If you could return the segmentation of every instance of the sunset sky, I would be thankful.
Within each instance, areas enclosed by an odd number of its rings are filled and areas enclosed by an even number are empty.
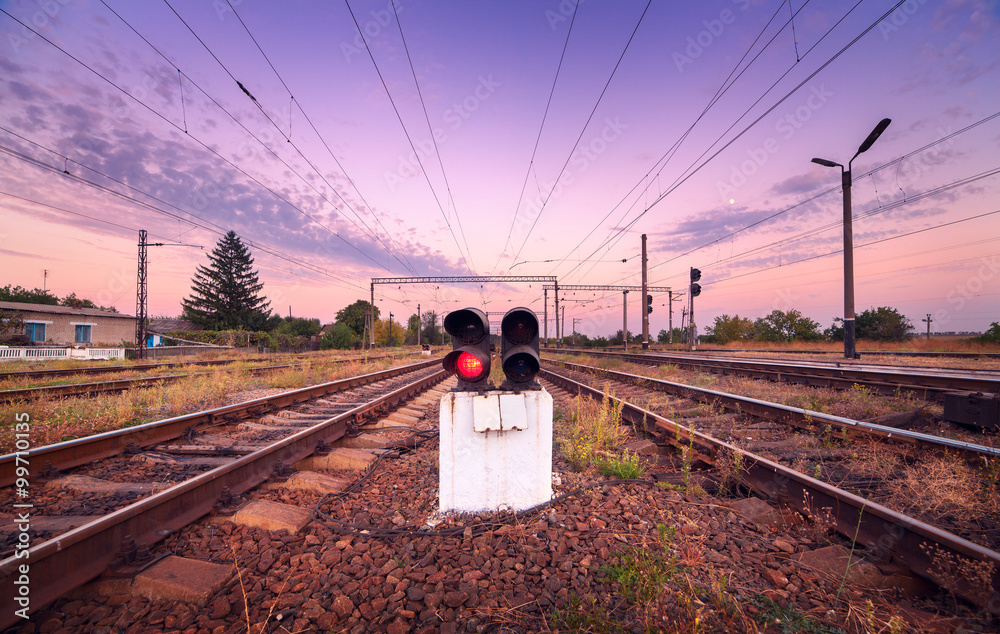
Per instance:
[[[701,268],[703,292],[695,302],[699,331],[723,313],[755,319],[776,310],[797,309],[826,328],[843,313],[841,170],[810,163],[817,156],[846,165],[873,127],[886,116],[893,122],[871,149],[853,161],[856,308],[895,306],[923,333],[930,312],[934,331],[981,331],[1000,318],[1000,5],[995,0],[794,0],[636,1],[632,0],[434,1],[88,0],[0,1],[0,285],[43,286],[61,296],[71,292],[134,315],[137,231],[147,229],[152,242],[188,245],[149,248],[149,313],[178,316],[195,269],[230,228],[250,246],[274,312],[332,321],[337,310],[368,295],[373,276],[555,275],[561,285],[639,285],[641,234],[648,235],[650,284],[686,291],[689,267]],[[475,306],[497,313],[521,304],[543,312],[541,286],[520,284],[376,286],[377,305],[400,322],[414,312]],[[622,328],[621,292],[564,292],[566,329],[607,336]],[[656,294],[650,332],[667,328],[667,294]],[[630,293],[629,330],[640,331],[640,295]],[[674,326],[680,325],[682,301],[674,302]]]

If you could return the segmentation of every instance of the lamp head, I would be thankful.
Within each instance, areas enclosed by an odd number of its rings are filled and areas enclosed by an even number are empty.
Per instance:
[[[891,123],[891,119],[885,118],[878,123],[869,135],[860,146],[855,156],[867,151]]]
[[[811,162],[827,167],[844,167],[838,163],[824,159],[820,158],[812,158]]]

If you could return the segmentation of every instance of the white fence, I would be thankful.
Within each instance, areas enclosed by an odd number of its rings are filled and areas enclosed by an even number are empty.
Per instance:
[[[30,347],[21,348],[13,347],[2,347],[0,350],[0,360],[26,359],[37,360],[70,358],[70,348],[52,348]]]
[[[85,348],[86,358],[91,359],[125,359],[125,348]],[[71,357],[76,358],[77,354],[71,354]],[[72,350],[72,353],[81,352],[77,350]]]
[[[41,360],[74,358],[91,359],[124,359],[125,350],[121,348],[89,348],[83,349],[61,348],[25,347],[0,347],[0,361],[23,359],[28,360]]]

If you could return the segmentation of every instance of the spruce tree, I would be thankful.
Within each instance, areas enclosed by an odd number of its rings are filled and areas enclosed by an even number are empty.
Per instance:
[[[257,272],[252,268],[254,260],[247,248],[233,231],[229,231],[217,244],[209,256],[210,266],[199,266],[192,281],[192,295],[183,301],[183,317],[210,330],[226,330],[233,329],[258,330],[263,328],[270,315],[269,302],[259,294],[263,286],[259,281]]]

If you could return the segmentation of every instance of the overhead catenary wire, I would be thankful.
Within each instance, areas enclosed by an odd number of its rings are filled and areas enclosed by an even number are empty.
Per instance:
[[[0,6],[1,12],[83,67],[169,125],[179,131],[184,132],[181,126],[150,106],[145,103],[104,75],[5,10]],[[304,216],[309,217],[309,214],[300,207],[221,154],[220,152],[191,134],[185,133],[186,137],[192,139],[203,148],[215,156],[284,203]],[[328,231],[351,248],[380,268],[388,269],[359,248],[352,242],[327,227]]]
[[[879,205],[871,209],[863,211],[855,215],[855,219],[863,219],[890,211],[946,192],[961,186],[967,185],[1000,173],[1000,166],[989,170],[944,184],[906,198]],[[714,266],[727,262],[735,261],[779,247],[788,245],[838,227],[842,225],[842,218],[833,222],[813,228],[799,234],[748,250],[703,266],[703,268]],[[651,270],[676,259],[676,258],[650,267]],[[678,273],[672,276],[660,280],[679,277],[683,273]],[[810,200],[816,199],[815,195]]]
[[[652,270],[688,256],[702,249],[730,239],[743,232],[778,218],[796,209],[836,191],[840,191],[842,187],[838,184],[808,197],[715,239],[709,241],[649,267]],[[892,166],[897,165],[938,145],[950,142],[956,137],[1000,117],[1000,110],[948,134],[887,162],[877,166],[855,177],[860,180]],[[898,206],[909,199],[904,196],[903,201],[895,201],[891,204]],[[930,194],[925,193],[918,196],[925,196]],[[783,242],[776,242],[775,246]]]
[[[535,141],[525,174],[521,189],[508,232],[504,246],[492,270],[496,270],[508,248],[510,242],[527,185],[534,166],[534,163],[553,99],[561,70],[565,59],[580,3],[575,3],[568,27],[567,33],[553,79],[546,104],[541,119]]]
[[[207,98],[241,128],[274,158],[293,174],[307,187],[311,189],[329,205],[339,212],[336,206],[316,185],[300,174],[298,170],[282,158],[276,152],[192,78],[178,68],[176,64],[154,45],[122,16],[107,4],[105,0],[101,0],[104,6],[163,59],[180,73]],[[346,218],[360,231],[369,233],[375,241],[401,265],[412,272],[412,266],[398,258],[364,222],[353,208],[333,185],[329,183],[325,176],[304,154],[292,140],[285,137],[290,145],[318,176],[341,200],[354,214],[364,227],[360,226],[354,220]],[[285,135],[250,92],[228,69],[207,45],[167,1],[165,3],[192,34],[238,86],[256,105],[263,115],[280,134]],[[285,202],[313,223],[341,239],[351,247],[357,248],[352,242],[348,241],[304,210],[279,196]],[[261,182],[241,169],[239,170],[263,187]],[[184,133],[188,134],[186,119],[185,113]],[[373,263],[389,270],[370,257]],[[264,186],[272,194],[277,195],[270,187]],[[192,135],[196,141],[201,142]]]
[[[728,148],[800,89],[852,47],[907,0],[899,0],[891,7],[803,79],[707,158],[701,161],[725,136],[753,108],[785,77],[794,65],[782,75],[725,131],[661,194],[645,209],[623,227],[618,228],[600,245],[591,253],[590,258],[606,245],[613,246],[640,220],[651,210]],[[860,5],[863,0],[859,1],[843,16],[811,47],[802,56],[803,60],[849,15]]]
[[[455,216],[466,251],[471,255],[471,251],[461,223],[461,215],[455,202],[452,189],[446,171],[437,138],[430,120],[423,94],[420,84],[404,34],[401,22],[394,2],[390,2],[406,58],[409,66],[428,131],[445,187],[448,199]],[[486,298],[480,287],[480,297],[485,305]]]
[[[694,120],[644,175],[594,226],[587,235],[576,244],[565,256],[564,260],[573,255],[600,227],[639,187],[643,186],[640,195],[645,197],[654,179],[659,187],[659,178],[662,167],[654,176],[653,172],[661,163],[664,167],[672,158],[700,122],[775,40],[787,24],[782,26],[744,67],[744,62],[781,12],[781,7],[779,6],[738,61],[734,65],[731,71]],[[581,261],[590,262],[601,246]],[[638,196],[633,205],[623,211],[622,219],[638,201]],[[580,267],[579,265],[567,271],[567,277]],[[802,11],[810,0],[806,1],[798,11]],[[657,195],[663,195],[661,190]],[[588,271],[593,270],[593,265]]]
[[[370,48],[363,29],[357,20],[349,1],[345,0],[346,5],[360,36],[382,86],[390,102],[392,108],[417,161],[421,171],[430,189],[434,200],[456,245],[468,271],[477,276],[467,241],[463,252],[461,245],[441,202],[436,190],[432,184],[415,145],[392,95]],[[456,209],[456,219],[461,230],[460,220]],[[463,232],[463,243],[465,238]]]
[[[1000,213],[1000,209],[932,226],[864,243],[854,245],[855,250],[880,244],[894,240],[919,234],[995,215]],[[772,270],[778,267],[769,267],[731,276],[713,281],[713,285],[727,282]],[[783,265],[785,267],[842,253],[843,248],[803,258]]]
[[[37,167],[63,176],[84,185],[121,199],[127,202],[220,236],[224,235],[227,230],[216,224],[201,218],[188,211],[182,209],[151,194],[118,180],[113,177],[60,154],[56,151],[36,143],[1,126],[0,129],[50,152],[85,169],[91,171],[158,202],[196,218],[199,222],[194,221],[147,202],[132,197],[78,175],[66,172],[44,162],[7,147],[0,146],[0,151]],[[308,269],[332,279],[358,289],[365,289],[361,285],[343,277],[332,274],[317,266],[284,253],[258,241],[247,238],[247,244],[278,258]]]
[[[588,117],[557,175],[549,192],[545,197],[539,209],[520,246],[512,257],[512,261],[516,261],[534,230],[546,207],[557,187],[576,150],[606,93],[641,25],[653,1],[649,0],[646,5],[625,45]]]
[[[291,104],[296,105],[310,127],[340,171],[360,198],[365,207],[382,229],[389,241],[397,250],[405,262],[399,262],[412,273],[417,274],[405,253],[401,250],[373,207],[366,199],[356,184],[335,154],[306,111],[299,100],[295,98],[290,88],[261,46],[231,1],[226,0],[228,5],[256,47],[288,94],[290,99],[289,120],[289,130],[286,140],[302,155],[301,151],[291,140]],[[346,200],[337,193],[339,197],[363,224],[360,216]],[[320,170],[316,169],[316,172],[333,191],[337,192],[336,188],[330,184]],[[377,234],[372,230],[372,235],[378,240]]]

